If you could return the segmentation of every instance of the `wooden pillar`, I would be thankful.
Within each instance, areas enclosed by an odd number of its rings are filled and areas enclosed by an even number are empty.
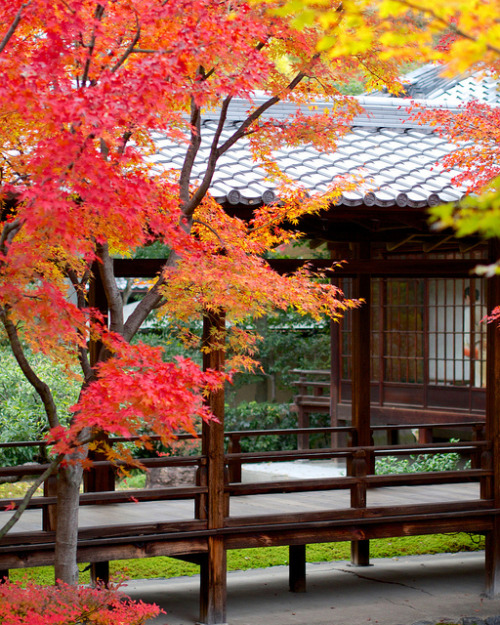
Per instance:
[[[306,545],[289,545],[289,588],[291,592],[300,593],[306,592]]]
[[[486,401],[486,437],[492,444],[492,460],[493,476],[491,484],[490,494],[494,501],[494,507],[498,509],[500,505],[500,328],[497,321],[488,325],[487,332],[487,378]],[[495,515],[493,530],[487,533],[485,549],[486,581],[486,594],[490,597],[500,594],[500,518]],[[500,306],[500,276],[487,279],[487,309],[490,313],[495,307]],[[496,240],[490,243],[490,262],[496,261],[500,256],[500,243]]]
[[[341,336],[340,327],[340,323],[332,320],[330,322],[330,413],[330,427],[336,427],[339,425],[338,416],[338,404],[340,400],[340,369],[341,365],[340,360],[340,342]],[[335,432],[331,434],[331,446],[335,448],[339,446],[340,438],[339,433]],[[342,441],[342,446],[344,445],[344,441]]]
[[[341,398],[341,343],[342,345],[341,321],[330,320],[330,427],[339,427],[338,408]],[[330,257],[332,261],[339,261],[349,257],[350,253],[348,249],[342,249],[343,245],[341,248],[330,248]],[[335,432],[331,434],[331,448],[347,446],[346,435]],[[333,277],[332,282],[341,288],[345,287],[340,278]]]
[[[57,509],[56,505],[47,505],[42,510],[42,527],[43,531],[55,531],[57,523]],[[43,487],[43,493],[45,497],[52,497],[57,495],[57,479],[56,475],[50,475],[45,481]]]
[[[206,507],[208,528],[215,529],[223,527],[227,509],[227,501],[224,490],[225,480],[224,449],[224,388],[210,394],[208,399],[211,410],[219,422],[204,423],[202,433],[202,452],[207,458],[207,479],[208,491]],[[223,536],[213,535],[208,538],[208,554],[202,558],[200,570],[200,623],[207,625],[223,625],[226,621],[226,584],[227,572],[225,544]],[[223,345],[225,328],[224,314],[211,312],[204,315],[203,328],[203,369],[223,370],[224,366],[224,349]]]
[[[92,468],[84,472],[84,492],[94,492],[111,491],[115,489],[115,477],[112,467],[101,467],[97,468]],[[99,272],[98,266],[95,262],[92,269],[93,276],[90,282],[88,298],[89,306],[98,310],[106,319],[108,314],[108,304],[106,296]],[[109,562],[104,561],[102,562],[90,563],[90,574],[92,584],[108,584],[109,580]],[[97,341],[91,341],[89,348],[90,358],[90,363],[92,367],[98,362],[99,354],[101,347],[101,342]],[[106,460],[105,454],[97,452],[89,452],[89,459],[96,461],[101,460]]]
[[[370,392],[371,370],[370,362],[371,358],[371,282],[370,275],[357,275],[353,280],[353,298],[365,300],[360,308],[352,312],[352,425],[357,430],[357,446],[370,446],[372,442],[370,423]],[[353,564],[359,566],[369,566],[369,540],[359,540],[351,542],[351,559]],[[360,259],[370,260],[369,243],[365,243],[363,248],[358,247],[356,257]],[[368,468],[372,466],[372,457],[367,457]]]

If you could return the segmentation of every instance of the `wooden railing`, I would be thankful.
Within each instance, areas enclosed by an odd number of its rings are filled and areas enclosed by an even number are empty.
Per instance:
[[[319,490],[351,489],[351,507],[361,508],[366,506],[366,489],[384,485],[438,484],[472,480],[480,480],[482,497],[488,499],[491,492],[491,444],[481,439],[480,424],[471,423],[476,440],[468,442],[357,447],[354,428],[316,428],[309,430],[324,433],[340,430],[352,439],[348,447],[307,450],[290,450],[259,452],[241,452],[241,439],[245,437],[279,436],[300,435],[300,431],[288,429],[275,430],[234,431],[226,433],[229,443],[225,461],[227,467],[226,492],[229,496],[237,496],[278,492],[294,492]],[[189,466],[196,467],[196,485],[191,486],[82,493],[80,497],[81,505],[106,505],[112,503],[125,503],[131,501],[147,501],[191,499],[195,500],[194,517],[203,520],[206,505],[207,489],[205,469],[207,459],[204,455],[145,458],[140,461],[146,469],[164,467]],[[346,462],[348,476],[344,477],[290,480],[285,482],[242,483],[242,465],[266,462],[289,462],[297,460],[341,460]],[[376,475],[373,469],[375,457],[449,453],[453,452],[472,458],[471,469],[428,473]],[[54,531],[54,506],[56,502],[55,494],[46,485],[44,496],[35,496],[28,505],[28,509],[39,508],[43,510],[43,531]],[[0,467],[0,478],[10,476],[17,477],[42,474],[48,465],[23,465],[10,467]],[[34,442],[1,443],[0,448],[41,445],[41,441]],[[0,509],[13,504],[17,506],[21,502],[20,498],[0,500]],[[93,463],[93,470],[112,467],[109,461],[98,461]],[[376,426],[377,430],[405,429],[409,426]],[[440,427],[433,424],[421,424],[422,427]]]

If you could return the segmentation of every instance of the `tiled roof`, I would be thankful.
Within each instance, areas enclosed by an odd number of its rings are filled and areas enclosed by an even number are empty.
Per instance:
[[[362,180],[353,191],[344,191],[339,203],[349,206],[408,206],[419,208],[459,200],[466,190],[451,183],[459,171],[444,171],[439,162],[458,147],[438,134],[410,119],[409,101],[377,94],[361,96],[357,99],[366,111],[354,120],[351,131],[340,140],[334,152],[320,152],[311,145],[276,149],[275,156],[281,170],[307,190],[313,192],[323,192],[339,176],[353,176]],[[267,179],[264,170],[252,158],[246,138],[235,143],[219,160],[210,191],[220,203],[249,204],[269,203],[275,199],[274,184]],[[493,83],[487,80],[477,83],[470,79],[447,81],[441,78],[435,67],[419,69],[408,77],[408,94],[424,96],[423,104],[457,110],[460,104],[472,95],[494,104],[499,104],[499,97]],[[186,147],[156,135],[157,153],[151,158],[159,169],[179,169],[183,161]],[[198,154],[193,171],[193,180],[202,176],[216,127],[217,113],[207,113],[201,126],[202,146]],[[233,100],[221,141],[230,136],[245,118],[249,103],[245,100]],[[288,117],[298,106],[288,102],[280,102],[271,109],[266,117],[281,118]],[[325,101],[314,103],[320,110],[332,104]],[[266,98],[263,94],[256,94],[254,104],[258,104]],[[301,112],[305,115],[316,113],[307,107],[301,107]]]
[[[464,76],[451,79],[441,76],[441,66],[429,64],[408,74],[404,78],[406,85],[406,96],[416,99],[423,99],[444,102],[465,102],[476,100],[494,105],[500,105],[500,94],[497,81],[486,75]]]

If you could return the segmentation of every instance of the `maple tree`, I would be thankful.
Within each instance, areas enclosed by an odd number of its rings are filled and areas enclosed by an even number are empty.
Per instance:
[[[229,375],[222,371],[202,371],[188,358],[165,363],[161,349],[130,343],[152,310],[183,321],[210,312],[226,312],[230,323],[228,340],[237,354],[227,368],[252,366],[252,338],[240,325],[245,318],[292,306],[304,314],[337,316],[356,303],[341,298],[338,289],[304,269],[286,277],[271,270],[263,258],[266,251],[299,236],[281,222],[295,223],[302,213],[316,211],[335,199],[345,181],[340,181],[321,197],[307,197],[302,189],[282,175],[272,155],[275,148],[307,141],[324,150],[346,131],[359,105],[339,95],[338,86],[354,73],[363,74],[372,87],[384,83],[397,92],[397,64],[357,48],[365,35],[361,30],[340,60],[317,51],[325,30],[318,27],[297,31],[288,16],[271,15],[265,6],[217,0],[0,0],[0,109],[2,228],[0,235],[0,318],[17,363],[44,403],[55,460],[40,479],[57,469],[58,504],[55,577],[70,583],[78,581],[75,559],[79,486],[90,446],[95,448],[98,431],[129,436],[145,430],[168,439],[176,428],[193,429],[195,418],[211,419],[203,395],[221,386]],[[255,157],[276,184],[280,202],[256,208],[249,223],[227,215],[208,193],[218,159],[242,138],[248,138]],[[162,241],[170,249],[161,272],[128,319],[124,317],[123,301],[114,276],[113,255],[129,253],[154,241]],[[81,367],[82,390],[67,427],[48,386],[31,367],[28,349],[41,352],[69,369],[76,359]],[[278,122],[262,115],[283,99],[306,103],[316,96],[335,97],[343,103],[332,114],[294,115]],[[185,146],[185,157],[178,169],[157,173],[150,161],[158,134]],[[193,176],[193,164],[199,154],[203,132],[201,121],[205,110],[218,111],[217,127],[200,180]],[[247,100],[246,118],[227,135],[223,131],[228,109],[234,97]],[[89,305],[88,288],[97,277],[102,283],[109,313],[105,317]],[[253,101],[255,89],[268,94],[261,105]],[[214,337],[219,348],[224,337]]]

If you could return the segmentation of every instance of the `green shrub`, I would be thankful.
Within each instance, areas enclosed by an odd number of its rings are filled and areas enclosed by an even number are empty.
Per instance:
[[[375,472],[377,475],[401,473],[430,472],[450,471],[462,468],[470,468],[470,460],[464,461],[458,453],[452,452],[448,453],[428,454],[411,455],[409,458],[402,458],[391,456],[376,459],[375,464]],[[451,439],[450,442],[459,442],[458,439]]]
[[[2,366],[0,370],[0,442],[29,441],[42,439],[48,429],[47,419],[43,405],[38,395],[26,379],[9,349],[4,347],[0,352]],[[62,367],[57,367],[45,355],[27,352],[28,360],[39,376],[51,388],[59,413],[60,418],[63,423],[67,420],[70,406],[76,403],[81,385],[77,379],[69,378]],[[0,466],[16,465],[40,460],[44,461],[43,448],[33,447],[0,449]]]
[[[289,404],[276,404],[268,402],[261,403],[253,402],[244,402],[233,408],[226,407],[225,426],[226,431],[238,430],[285,429],[298,427],[296,414],[291,412]],[[282,436],[273,435],[267,436],[241,438],[241,447],[243,452],[272,451],[296,448],[296,435],[286,435]]]

